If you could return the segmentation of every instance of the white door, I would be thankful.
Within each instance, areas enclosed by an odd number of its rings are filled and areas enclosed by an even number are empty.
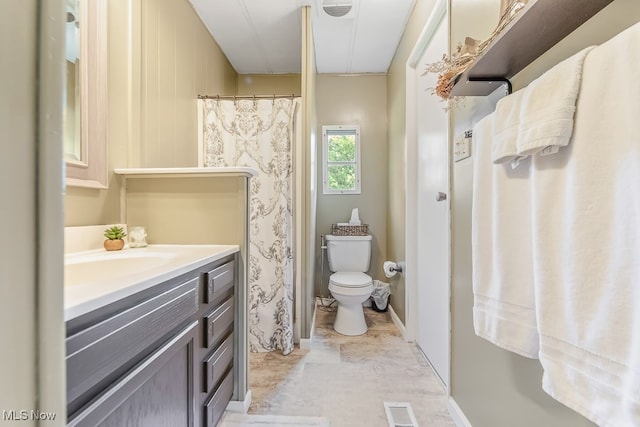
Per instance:
[[[427,64],[439,61],[443,53],[448,51],[448,36],[446,20],[441,19],[430,41],[417,63],[415,75],[417,124],[417,225],[417,269],[416,274],[418,295],[417,308],[418,312],[417,343],[445,385],[449,384],[450,288],[450,236],[449,183],[448,114],[444,109],[447,105],[429,91],[435,87],[437,76],[432,73],[421,77],[421,72]]]

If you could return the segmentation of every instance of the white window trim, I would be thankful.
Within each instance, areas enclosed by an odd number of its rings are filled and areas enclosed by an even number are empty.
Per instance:
[[[360,129],[359,125],[322,125],[323,149],[322,157],[323,167],[323,194],[343,195],[354,194],[361,194],[361,167],[360,144]],[[337,131],[335,130],[346,131],[355,131],[355,162],[328,162],[328,131]],[[355,189],[351,190],[336,190],[328,188],[328,169],[329,163],[333,164],[348,163],[348,164],[355,163],[356,173],[356,178]]]

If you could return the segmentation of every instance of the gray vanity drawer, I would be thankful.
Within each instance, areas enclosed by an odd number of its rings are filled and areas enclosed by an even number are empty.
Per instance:
[[[185,328],[180,330],[159,348],[111,385],[95,399],[74,414],[68,414],[67,427],[96,427],[129,426],[142,427],[147,426],[196,427],[199,418],[196,414],[197,408],[191,399],[194,382],[193,374],[199,322],[193,322]],[[186,385],[188,390],[182,389]]]
[[[233,334],[231,334],[220,346],[213,354],[204,361],[204,371],[205,375],[204,382],[204,392],[209,393],[216,385],[232,363],[233,359]]]
[[[232,261],[212,270],[207,273],[207,288],[204,297],[204,304],[213,303],[215,299],[229,289],[233,287],[234,283],[234,262]]]
[[[71,336],[66,339],[67,385],[67,402],[71,403],[90,390],[92,395],[100,390],[91,390],[95,387],[100,388],[99,383],[138,360],[144,351],[151,349],[153,344],[159,341],[169,331],[173,330],[196,313],[198,308],[198,278],[193,278],[99,323]]]
[[[204,413],[205,427],[214,427],[221,417],[225,409],[233,394],[233,369],[227,375],[215,393],[204,406]]]
[[[211,313],[205,317],[206,330],[204,344],[206,348],[212,348],[223,336],[230,328],[233,324],[234,317],[233,302],[233,297],[230,297]]]

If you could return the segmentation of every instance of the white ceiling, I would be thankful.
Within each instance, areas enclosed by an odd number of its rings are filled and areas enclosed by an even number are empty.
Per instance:
[[[352,2],[352,10],[340,19],[327,15],[322,8],[322,0],[190,0],[194,8],[222,49],[237,72],[241,74],[266,74],[299,73],[301,65],[301,6],[308,4],[312,9],[312,23],[318,73],[385,73],[388,69],[402,34],[415,0],[325,0],[334,4]]]

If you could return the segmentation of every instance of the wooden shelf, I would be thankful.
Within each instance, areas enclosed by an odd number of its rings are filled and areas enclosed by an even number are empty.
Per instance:
[[[482,55],[476,59],[469,69],[458,78],[451,92],[452,96],[487,96],[503,83],[501,82],[479,81],[475,82],[468,79],[497,77],[508,79],[512,77],[614,0],[530,0],[527,4],[492,43]]]

